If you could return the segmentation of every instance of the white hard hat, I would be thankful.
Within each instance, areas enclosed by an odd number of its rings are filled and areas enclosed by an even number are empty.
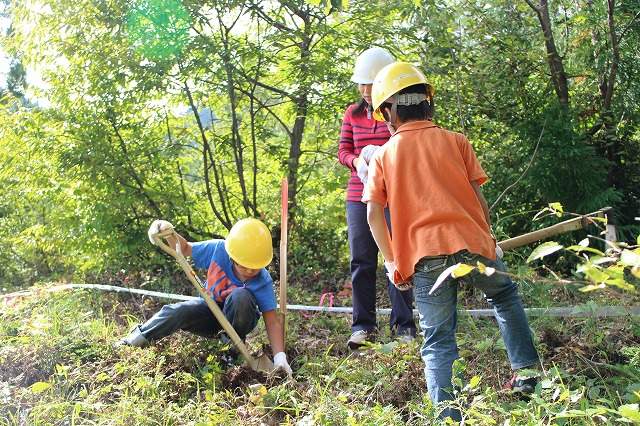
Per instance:
[[[373,47],[362,52],[357,58],[355,63],[353,75],[351,79],[354,83],[363,84],[372,84],[377,73],[384,67],[394,62],[394,58],[386,49],[378,47]]]

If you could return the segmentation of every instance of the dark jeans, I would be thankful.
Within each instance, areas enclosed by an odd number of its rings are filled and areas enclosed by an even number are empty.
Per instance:
[[[139,327],[142,334],[149,341],[159,340],[181,329],[205,337],[214,337],[223,329],[204,300],[200,299],[180,302],[163,306],[155,315],[144,324]],[[260,316],[254,296],[246,288],[237,288],[226,298],[224,303],[217,303],[242,340],[256,327]]]
[[[367,205],[361,202],[347,201],[348,242],[350,247],[353,301],[353,322],[351,327],[353,332],[361,330],[372,331],[376,328],[376,279],[378,263],[378,248],[369,227],[367,220]],[[390,327],[395,334],[402,334],[408,332],[415,336],[416,332],[416,326],[413,314],[413,290],[400,291],[393,284],[387,280],[389,294],[392,310],[390,318]],[[389,211],[385,208],[385,214],[389,225]]]

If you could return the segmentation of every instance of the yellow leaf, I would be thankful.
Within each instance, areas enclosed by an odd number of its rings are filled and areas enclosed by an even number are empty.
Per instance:
[[[490,276],[494,274],[495,272],[495,268],[489,267],[480,262],[477,262],[477,267],[479,271],[483,274],[487,276]]]
[[[624,279],[620,278],[616,278],[616,279],[605,280],[605,284],[612,285],[628,291],[632,291],[636,289],[635,288],[632,284],[626,282]]]
[[[579,291],[584,292],[588,292],[597,290],[601,289],[606,288],[606,285],[604,284],[600,284],[598,285],[588,285],[579,289]]]
[[[623,405],[618,408],[620,415],[624,417],[633,420],[635,424],[640,422],[640,415],[639,404],[626,404],[628,405]]]
[[[607,280],[611,278],[609,274],[595,267],[592,267],[588,268],[583,272],[588,278],[597,283],[605,282]]]
[[[458,267],[462,264],[458,263],[447,268],[440,274],[436,280],[436,281],[429,292],[429,294],[433,294],[433,293],[445,280],[449,278],[449,276],[453,276],[452,271],[458,268]]]
[[[470,386],[472,389],[477,387],[480,383],[481,379],[479,376],[473,376],[469,382]]]
[[[33,392],[37,394],[43,392],[51,387],[51,383],[45,382],[36,382],[30,387]]]
[[[556,203],[551,203],[549,204],[549,208],[557,212],[556,215],[556,216],[560,217],[562,212],[564,211],[563,208],[562,204],[558,202],[554,202]]]
[[[451,272],[451,276],[454,278],[458,278],[466,275],[476,268],[472,266],[464,264],[461,264]]]

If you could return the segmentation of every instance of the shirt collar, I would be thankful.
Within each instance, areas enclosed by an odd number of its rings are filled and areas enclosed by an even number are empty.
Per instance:
[[[402,124],[401,126],[397,128],[396,134],[400,133],[404,131],[408,131],[425,129],[434,128],[440,127],[436,125],[431,121],[425,120],[421,120],[419,121],[414,121]]]

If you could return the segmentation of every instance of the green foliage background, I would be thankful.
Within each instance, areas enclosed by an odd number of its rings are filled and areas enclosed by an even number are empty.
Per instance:
[[[146,241],[146,228],[156,217],[170,220],[183,235],[193,240],[222,236],[239,217],[260,216],[273,230],[275,245],[279,236],[280,182],[285,176],[289,182],[291,268],[302,276],[320,272],[347,277],[348,257],[343,195],[349,172],[337,162],[336,153],[343,111],[359,97],[350,75],[356,55],[373,44],[386,47],[399,59],[419,64],[436,88],[436,123],[468,135],[491,179],[483,188],[492,208],[493,224],[500,236],[514,236],[548,225],[550,221],[531,222],[534,214],[552,202],[561,202],[566,210],[585,214],[609,205],[615,208],[622,239],[633,239],[638,232],[638,96],[634,73],[640,46],[639,6],[632,0],[606,4],[547,2],[555,44],[568,82],[567,99],[555,85],[535,4],[521,1],[323,2],[283,1],[152,2],[47,2],[45,6],[27,0],[13,2],[9,11],[13,25],[2,42],[16,60],[14,70],[36,69],[43,75],[44,88],[9,84],[0,106],[0,279],[18,287],[48,276],[72,279],[88,273],[155,268],[165,260]],[[43,109],[28,101],[35,96],[49,102]]]

